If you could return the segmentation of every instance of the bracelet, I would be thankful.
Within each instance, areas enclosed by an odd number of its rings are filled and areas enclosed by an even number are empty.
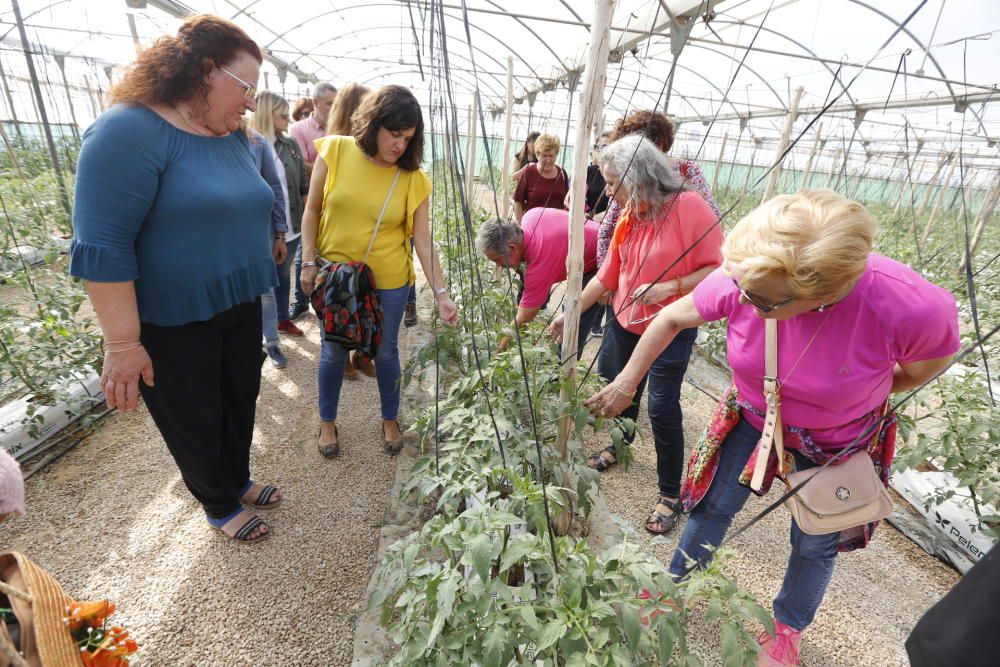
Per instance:
[[[435,297],[439,296],[442,294],[448,293],[449,289],[446,287],[435,288],[434,293]]]
[[[312,267],[318,267],[318,263],[314,261],[310,261],[312,262],[303,262],[299,265],[303,268]]]
[[[117,353],[134,350],[142,347],[142,343],[141,342],[131,347],[121,349],[117,350],[106,350],[107,354]]]
[[[136,343],[140,342],[138,338],[133,340],[117,341],[105,341],[105,346],[115,345],[128,344]]]
[[[636,394],[636,390],[630,391],[632,392],[627,392],[618,386],[616,382],[611,382],[608,386],[614,391],[622,396],[631,397]]]

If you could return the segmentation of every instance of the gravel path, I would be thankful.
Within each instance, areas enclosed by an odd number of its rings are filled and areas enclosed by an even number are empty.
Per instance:
[[[27,516],[0,525],[0,545],[24,551],[54,574],[69,592],[81,598],[112,598],[120,608],[114,619],[131,630],[143,646],[137,665],[350,665],[355,620],[364,608],[365,589],[375,566],[375,550],[395,471],[394,460],[381,452],[375,380],[366,379],[346,385],[339,424],[344,449],[340,458],[330,463],[316,454],[315,367],[319,352],[317,328],[304,317],[305,338],[282,340],[290,366],[281,372],[265,364],[251,467],[257,479],[280,485],[286,498],[281,507],[265,514],[275,536],[256,546],[234,544],[207,526],[146,412],[109,417],[97,433],[27,482]],[[919,616],[954,584],[959,575],[926,554],[885,523],[870,548],[840,557],[828,595],[802,645],[803,665],[845,667],[906,665],[903,641]],[[635,537],[667,565],[680,531],[666,538],[651,538],[641,527],[655,494],[655,459],[644,407],[633,464],[627,472],[616,466],[602,477],[602,491],[611,510],[635,528]],[[737,541],[730,573],[768,606],[779,587],[788,555],[788,514],[779,509]],[[715,402],[688,383],[682,393],[688,443],[693,445]],[[718,630],[696,621],[690,629],[692,648],[710,664],[718,664]],[[694,360],[688,379],[714,391],[725,378]],[[404,358],[424,326],[401,332],[401,352]],[[751,500],[736,522],[740,524],[775,497]],[[595,435],[589,444],[596,448],[602,441]],[[598,345],[590,342],[588,357]]]
[[[27,481],[27,516],[0,525],[0,545],[24,551],[59,579],[68,592],[80,598],[110,598],[119,605],[114,620],[131,630],[142,646],[136,665],[304,665],[333,666],[350,664],[355,621],[363,606],[364,591],[373,572],[378,531],[395,473],[395,461],[382,451],[377,389],[373,378],[345,384],[338,424],[343,444],[340,458],[329,462],[316,453],[316,368],[319,334],[312,318],[302,318],[305,338],[281,338],[290,365],[282,371],[265,364],[253,446],[252,469],[256,479],[279,485],[285,497],[281,507],[260,514],[272,525],[273,537],[258,545],[237,545],[209,527],[187,489],[144,407],[133,415],[111,415],[95,435]],[[413,330],[402,329],[401,352],[405,359]]]

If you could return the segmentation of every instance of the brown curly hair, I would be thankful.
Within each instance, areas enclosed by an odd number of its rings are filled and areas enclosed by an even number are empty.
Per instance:
[[[309,116],[314,111],[314,106],[311,98],[307,97],[302,97],[295,102],[292,109],[291,115],[292,121],[298,121]]]
[[[377,138],[379,129],[383,128],[392,132],[415,128],[415,132],[406,149],[397,161],[397,165],[402,169],[408,171],[415,171],[421,168],[423,159],[424,139],[423,133],[424,125],[420,104],[410,90],[402,86],[394,85],[387,85],[372,93],[366,95],[352,117],[353,134],[359,147],[368,157],[375,157],[378,151]]]
[[[667,116],[658,112],[646,110],[638,110],[629,114],[624,118],[617,121],[614,127],[611,138],[612,142],[616,141],[626,136],[634,134],[640,134],[649,139],[661,149],[664,153],[669,152],[674,142],[676,132],[676,128],[672,120]]]
[[[157,104],[172,105],[209,91],[204,77],[212,70],[204,61],[208,60],[217,67],[233,61],[241,49],[261,63],[263,58],[260,48],[243,30],[234,23],[213,15],[200,14],[191,16],[179,28],[177,36],[166,36],[159,39],[141,54],[122,80],[109,91],[109,104],[121,103],[150,105]]]

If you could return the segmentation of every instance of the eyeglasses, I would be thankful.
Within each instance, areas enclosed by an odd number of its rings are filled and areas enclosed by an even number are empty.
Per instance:
[[[249,101],[256,99],[257,91],[256,87],[248,83],[225,68],[220,66],[219,67],[220,70],[225,73],[241,85],[244,89],[244,97]]]
[[[762,313],[766,314],[793,303],[796,299],[790,298],[775,304],[768,305],[763,303],[755,296],[750,292],[741,287],[734,277],[733,282],[745,300]]]

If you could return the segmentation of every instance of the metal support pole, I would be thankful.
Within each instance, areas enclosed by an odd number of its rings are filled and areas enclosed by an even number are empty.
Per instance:
[[[17,24],[24,53],[28,67],[32,85],[37,102],[40,120],[42,124],[60,192],[61,203],[68,215],[72,212],[54,140],[45,107],[39,82],[19,5],[18,0],[10,0]]]

